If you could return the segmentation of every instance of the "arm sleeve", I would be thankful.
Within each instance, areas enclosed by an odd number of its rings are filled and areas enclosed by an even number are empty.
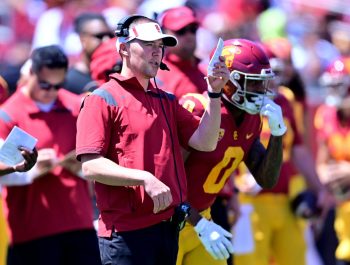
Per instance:
[[[85,99],[77,120],[76,150],[76,156],[79,161],[82,154],[100,154],[104,156],[107,152],[109,144],[111,133],[111,128],[113,125],[110,118],[111,108],[106,102],[104,98],[98,95],[92,94]]]

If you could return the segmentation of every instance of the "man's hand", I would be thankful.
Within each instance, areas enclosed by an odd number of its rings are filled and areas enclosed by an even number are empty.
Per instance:
[[[144,182],[144,187],[146,192],[151,198],[153,200],[154,206],[153,212],[156,213],[165,209],[171,204],[173,200],[172,197],[171,192],[169,187],[159,180],[156,177],[149,173]]]
[[[67,154],[61,159],[59,160],[58,165],[59,165],[63,167],[72,173],[76,175],[81,171],[81,163],[76,159],[75,154],[75,149]]]
[[[208,251],[215,260],[220,260],[229,258],[230,253],[233,253],[233,246],[228,238],[232,238],[232,234],[225,230],[220,226],[211,221],[204,218],[202,218],[197,224],[194,228],[206,250]]]
[[[263,105],[260,111],[260,114],[267,117],[268,118],[268,122],[271,133],[274,136],[281,136],[286,132],[287,128],[284,123],[283,120],[282,110],[281,110],[280,106],[273,102],[274,101],[267,97],[264,97],[263,101]]]
[[[29,170],[34,166],[37,161],[38,153],[36,149],[35,148],[31,151],[27,150],[23,148],[19,148],[24,159],[24,161],[14,166],[13,167],[14,171],[19,172],[25,172]]]
[[[219,62],[215,63],[213,70],[213,74],[212,75],[208,75],[207,79],[208,89],[209,92],[218,93],[220,93],[225,85],[229,79],[230,75],[230,72],[227,67],[225,63],[225,57],[221,56],[219,58]]]
[[[51,170],[57,163],[57,156],[55,150],[51,148],[45,148],[38,150],[38,157],[36,166],[39,172],[48,170],[49,169]]]

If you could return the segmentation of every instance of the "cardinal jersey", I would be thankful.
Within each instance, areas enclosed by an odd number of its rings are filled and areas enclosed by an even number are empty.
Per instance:
[[[262,122],[259,115],[250,115],[246,113],[243,120],[238,127],[228,107],[222,104],[221,109],[221,124],[217,147],[213,152],[200,152],[192,150],[185,163],[186,173],[188,181],[188,201],[193,207],[199,210],[203,210],[211,206],[216,196],[224,186],[231,175],[235,170],[241,161],[245,160],[254,141],[259,137],[262,126]],[[187,109],[196,115],[201,116],[207,103],[206,96],[199,94],[187,94],[180,99],[180,103]]]

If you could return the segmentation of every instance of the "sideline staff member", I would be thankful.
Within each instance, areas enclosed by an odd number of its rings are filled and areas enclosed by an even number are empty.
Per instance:
[[[220,117],[220,99],[221,91],[229,78],[229,72],[223,60],[216,63],[213,76],[208,76],[208,89],[210,98],[208,107],[200,122],[179,104],[174,96],[152,85],[150,79],[155,77],[159,68],[164,69],[161,63],[164,46],[174,46],[178,43],[175,37],[163,34],[158,23],[146,17],[136,15],[120,20],[116,33],[118,37],[117,48],[123,60],[122,73],[111,75],[111,80],[103,85],[86,98],[79,116],[77,126],[77,158],[83,162],[83,174],[89,179],[95,180],[97,204],[101,213],[99,220],[99,236],[102,264],[150,264],[175,265],[178,246],[178,231],[170,220],[176,207],[186,199],[186,180],[184,166],[180,150],[180,145],[186,148],[192,148],[203,151],[213,151],[216,147],[219,133]]]

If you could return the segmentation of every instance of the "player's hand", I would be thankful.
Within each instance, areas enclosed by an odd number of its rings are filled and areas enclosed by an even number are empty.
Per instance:
[[[232,234],[225,230],[220,226],[211,221],[204,218],[202,218],[197,224],[194,228],[198,235],[201,241],[205,248],[215,260],[220,260],[229,258],[230,253],[233,253],[233,246],[231,242],[228,238],[232,238]]]
[[[267,117],[268,118],[268,122],[271,133],[274,136],[281,136],[286,132],[287,128],[284,123],[283,121],[283,117],[281,107],[275,103],[270,98],[266,97],[263,98],[263,103],[262,107],[260,111],[260,114]]]
[[[37,167],[38,171],[45,171],[52,168],[56,165],[57,161],[57,158],[55,150],[51,148],[44,148],[39,150],[38,151],[38,155],[36,167]]]
[[[169,187],[159,180],[156,177],[149,173],[149,174],[145,179],[144,183],[144,187],[146,192],[151,198],[153,200],[154,206],[153,212],[156,213],[165,209],[171,204],[173,200],[172,197],[171,192]]]
[[[32,151],[30,151],[22,147],[20,148],[19,148],[24,159],[24,161],[14,166],[13,169],[17,172],[25,172],[31,169],[35,164],[37,160],[38,154],[38,153],[35,147]]]
[[[206,79],[207,80],[208,88],[209,92],[220,93],[225,85],[229,79],[230,75],[230,72],[227,67],[225,63],[225,57],[221,56],[219,58],[220,62],[215,63],[213,70],[213,74],[212,75],[208,75]]]

